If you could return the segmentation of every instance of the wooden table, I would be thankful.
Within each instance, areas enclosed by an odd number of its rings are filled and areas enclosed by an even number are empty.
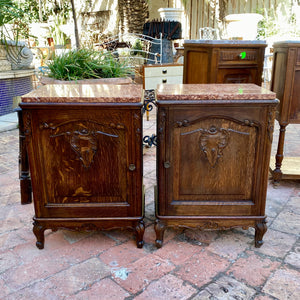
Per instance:
[[[44,248],[44,230],[49,229],[56,230],[62,228],[78,230],[97,230],[117,228],[131,228],[136,232],[137,247],[143,247],[144,224],[143,220],[144,210],[144,201],[142,181],[143,168],[142,159],[142,86],[130,85],[47,85],[22,97],[21,103],[23,122],[21,128],[28,154],[34,203],[35,211],[33,231],[37,239],[37,248]],[[26,176],[26,160],[24,156],[23,172]]]
[[[260,86],[262,81],[262,76],[266,43],[263,41],[247,41],[225,40],[187,40],[184,44],[184,60],[183,83],[241,83],[253,83]]]
[[[283,162],[284,143],[287,124],[300,124],[300,41],[281,41],[283,42],[278,42],[273,45],[274,50],[272,74],[271,86],[271,90],[275,92],[280,102],[276,117],[280,125],[279,138],[276,157],[275,168],[272,172],[274,182],[277,183],[282,179],[300,179],[300,157],[285,157]],[[271,168],[275,165],[273,164]]]
[[[255,246],[260,247],[263,243],[262,238],[267,229],[266,223],[265,208],[269,165],[276,105],[279,103],[274,93],[252,84],[185,84],[181,85],[159,85],[157,92],[157,145],[157,180],[156,203],[156,222],[155,227],[157,248],[162,246],[165,227],[183,227],[217,229],[223,229],[237,227],[246,228],[250,226],[255,228]]]

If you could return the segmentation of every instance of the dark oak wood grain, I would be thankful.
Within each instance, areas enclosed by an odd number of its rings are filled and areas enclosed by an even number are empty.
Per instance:
[[[262,246],[262,237],[267,229],[266,225],[265,206],[269,164],[276,105],[279,100],[261,100],[257,99],[241,100],[217,100],[213,102],[208,100],[180,100],[180,94],[176,93],[176,99],[163,101],[163,92],[158,96],[157,129],[158,139],[157,164],[156,221],[155,227],[157,247],[161,247],[163,240],[163,234],[166,226],[179,227],[187,227],[203,229],[222,229],[238,227],[246,228],[250,226],[256,228],[255,243],[256,247]],[[206,93],[210,93],[209,86]]]
[[[143,166],[142,161],[142,130],[141,103],[121,103],[89,104],[79,103],[66,105],[62,103],[21,103],[24,132],[28,153],[35,211],[33,231],[37,239],[37,248],[44,248],[44,230],[49,229],[56,230],[62,228],[77,230],[103,230],[117,228],[129,228],[136,232],[137,247],[143,247],[144,225],[143,221],[144,209],[144,201],[142,181]]]

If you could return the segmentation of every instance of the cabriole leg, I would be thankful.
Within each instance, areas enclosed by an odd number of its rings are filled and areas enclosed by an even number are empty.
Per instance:
[[[44,231],[47,229],[44,227],[36,221],[34,221],[33,226],[33,232],[36,237],[37,240],[36,244],[37,248],[42,249],[44,248]]]
[[[137,246],[138,248],[142,248],[144,244],[143,238],[145,229],[145,226],[143,220],[142,220],[140,221],[139,221],[135,229],[136,233],[136,240]]]
[[[157,248],[161,248],[163,243],[163,238],[166,227],[164,223],[157,219],[156,219],[154,228],[156,233],[156,239],[155,243]]]
[[[256,248],[260,248],[262,246],[263,242],[263,237],[267,230],[267,228],[266,221],[265,220],[260,223],[257,223],[255,229],[255,246]]]

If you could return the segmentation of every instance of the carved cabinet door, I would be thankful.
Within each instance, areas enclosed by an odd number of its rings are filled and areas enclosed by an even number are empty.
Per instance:
[[[90,107],[55,109],[46,109],[34,110],[24,113],[31,122],[32,135],[29,141],[29,153],[30,163],[33,167],[32,182],[34,186],[34,198],[39,199],[35,202],[36,208],[36,217],[91,217],[109,217],[142,216],[142,139],[141,108],[129,109],[120,108],[116,109]]]
[[[265,124],[267,119],[267,110],[256,106],[245,107],[239,106],[220,106],[210,111],[209,105],[200,107],[177,107],[159,108],[158,127],[158,140],[159,144],[158,157],[158,187],[159,215],[209,215],[213,216],[222,215],[258,215],[264,211],[261,199],[264,199],[264,187],[259,183],[267,175],[265,171],[270,142]]]

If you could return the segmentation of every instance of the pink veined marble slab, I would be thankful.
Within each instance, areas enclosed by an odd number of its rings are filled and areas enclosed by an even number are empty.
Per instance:
[[[97,85],[93,84],[76,84],[72,85],[57,84],[53,85],[45,85],[21,97],[23,103],[126,103],[131,102],[138,103],[142,101],[143,91],[142,85],[131,84],[127,85],[111,85],[101,84]]]
[[[260,100],[272,100],[276,98],[276,94],[266,89],[260,87],[254,84],[160,84],[157,89],[157,100],[251,100],[255,99]]]

